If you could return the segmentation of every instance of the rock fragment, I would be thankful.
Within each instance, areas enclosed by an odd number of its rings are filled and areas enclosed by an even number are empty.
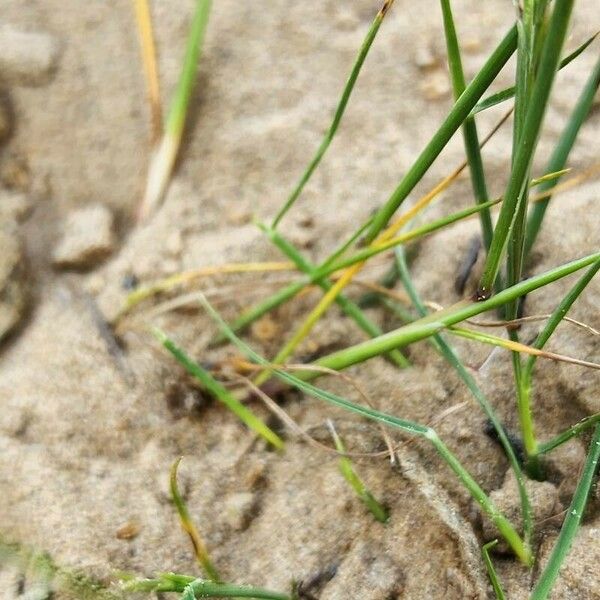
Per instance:
[[[113,230],[113,215],[104,205],[95,204],[73,211],[67,217],[62,238],[53,253],[53,264],[60,268],[88,269],[107,257],[114,249],[115,242]]]
[[[17,85],[36,86],[48,83],[56,69],[59,53],[59,44],[53,35],[42,32],[25,31],[6,24],[0,27],[0,79],[6,83]]]

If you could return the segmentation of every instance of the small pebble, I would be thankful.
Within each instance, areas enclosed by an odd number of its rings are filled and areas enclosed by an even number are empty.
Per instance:
[[[244,208],[235,208],[230,210],[226,213],[225,217],[229,225],[239,226],[247,224],[252,220],[252,215],[251,211]]]
[[[115,244],[113,229],[113,215],[104,205],[95,204],[73,211],[67,216],[62,239],[53,252],[53,263],[56,267],[83,269],[92,267],[105,258],[113,251]]]
[[[255,494],[248,492],[242,492],[231,495],[224,502],[223,514],[227,525],[235,531],[242,531],[247,528],[252,518],[256,505],[256,501]]]
[[[118,528],[115,534],[117,539],[122,540],[131,540],[138,536],[140,531],[140,526],[137,522],[131,521],[126,523]]]
[[[32,86],[41,85],[49,82],[57,67],[59,51],[59,46],[55,37],[47,33],[26,31],[18,29],[10,25],[2,25],[0,29],[0,79],[9,84]]]

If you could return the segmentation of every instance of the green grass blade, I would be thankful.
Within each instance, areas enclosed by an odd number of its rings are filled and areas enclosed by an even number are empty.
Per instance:
[[[262,231],[266,233],[273,243],[302,271],[313,279],[317,267],[311,263],[300,254],[297,249],[276,230],[259,224]],[[352,301],[348,299],[345,295],[341,294],[336,297],[336,302],[347,315],[351,317],[362,330],[372,337],[376,337],[384,333],[374,322],[370,320],[362,310]],[[389,359],[399,367],[404,368],[410,365],[409,361],[397,350],[388,354]],[[327,292],[332,288],[333,284],[328,279],[318,279],[314,282]],[[331,258],[327,261],[331,262]]]
[[[600,58],[591,73],[563,132],[548,163],[547,172],[554,172],[562,170],[566,164],[567,159],[578,135],[579,131],[591,108],[600,83]],[[542,224],[551,196],[534,204],[530,213],[526,229],[525,254],[529,253],[536,239]],[[558,178],[540,185],[540,191],[549,191],[558,183]]]
[[[293,600],[291,596],[287,594],[254,587],[215,582],[175,573],[164,573],[153,579],[138,579],[127,582],[124,587],[128,591],[141,591],[163,593],[182,593],[181,599],[192,600],[196,598],[253,598],[263,600]]]
[[[518,142],[508,186],[496,225],[492,242],[479,287],[479,297],[487,298],[492,292],[502,257],[514,218],[518,210],[518,201],[527,182],[527,177],[538,139],[550,92],[558,66],[559,57],[567,31],[574,0],[565,0],[555,4],[548,33],[542,51],[538,73],[531,94],[531,100],[528,104],[522,134]]]
[[[179,491],[177,481],[177,473],[179,465],[181,461],[181,457],[173,463],[170,474],[170,489],[172,500],[179,515],[182,527],[189,536],[193,546],[196,558],[201,567],[209,578],[215,582],[221,581],[218,573],[211,560],[205,545],[190,515],[185,502],[182,497]]]
[[[599,413],[583,419],[579,422],[549,441],[538,445],[538,454],[544,454],[551,451],[562,444],[579,435],[591,427],[600,422],[600,413]]]
[[[231,328],[235,331],[240,331],[258,318],[289,300],[299,293],[307,286],[330,275],[334,272],[353,265],[390,249],[399,244],[415,240],[455,222],[467,218],[479,211],[497,204],[501,200],[493,200],[484,204],[473,206],[409,231],[381,245],[364,249],[345,259],[332,263],[331,257],[314,270],[310,276],[288,285],[261,302],[245,311],[230,324]],[[223,341],[223,335],[219,334],[215,339],[215,342]],[[332,256],[339,256],[338,250]]]
[[[314,156],[282,208],[278,212],[271,226],[276,228],[284,216],[293,205],[302,192],[305,186],[321,161],[336,133],[344,113],[355,84],[364,62],[375,39],[385,17],[394,0],[386,0],[373,21],[361,46],[337,107],[331,124]]]
[[[246,310],[236,319],[230,325],[234,331],[240,331],[246,327],[266,313],[289,300],[301,291],[305,287],[315,281],[309,279],[306,279],[290,284],[256,305]],[[324,267],[331,262],[346,252],[350,245],[354,243],[370,223],[370,219],[348,239],[337,248],[327,261],[320,266]],[[219,343],[225,340],[225,337],[220,333],[212,343]]]
[[[560,533],[549,559],[531,595],[529,600],[545,600],[550,593],[562,566],[569,552],[578,530],[582,519],[598,466],[598,461],[600,457],[600,426],[597,425],[592,439],[582,474],[579,481]]]
[[[516,30],[514,26],[505,37],[454,105],[447,117],[406,174],[385,204],[376,214],[366,238],[366,244],[371,243],[386,225],[391,217],[423,176],[448,142],[464,121],[477,101],[489,86],[515,51],[517,38]]]
[[[206,389],[229,409],[245,424],[252,430],[278,449],[283,449],[285,442],[275,433],[259,418],[250,410],[242,404],[221,384],[213,378],[211,374],[195,362],[162,331],[155,328],[153,332],[155,336],[182,366],[203,385]]]
[[[463,123],[463,134],[465,149],[470,171],[472,185],[476,202],[480,204],[485,203],[488,199],[488,195],[476,124],[473,116],[468,116]],[[449,65],[455,100],[457,100],[464,91],[466,86],[459,46],[450,0],[441,0]],[[493,226],[490,212],[488,208],[479,213],[482,232],[482,237],[486,251],[490,247],[493,231]]]
[[[533,526],[533,514],[525,486],[523,474],[512,444],[509,440],[501,423],[492,406],[472,375],[465,367],[453,347],[439,334],[435,334],[429,339],[436,349],[454,369],[467,387],[492,424],[496,432],[516,478],[520,498],[523,521],[525,545],[529,545],[532,536]],[[425,318],[427,311],[412,281],[403,248],[397,248],[395,252],[396,262],[401,279],[405,288],[420,316]]]
[[[600,269],[600,261],[596,261],[579,280],[562,300],[558,306],[553,312],[543,328],[532,345],[535,348],[542,349],[545,345],[557,327],[561,322],[574,303],[596,274]],[[530,376],[536,361],[537,357],[533,355],[528,357],[527,361],[525,374]]]
[[[497,599],[498,600],[506,600],[506,598],[490,555],[490,549],[497,545],[498,540],[494,540],[482,546],[482,555],[491,584]]]
[[[218,584],[200,579],[196,579],[188,585],[186,589],[189,590],[187,600],[192,600],[195,598],[253,598],[263,600],[292,600],[292,598],[287,594],[254,587],[229,584]]]
[[[514,97],[515,93],[515,87],[513,86],[493,94],[477,103],[471,113],[473,115],[488,109],[506,101]],[[582,44],[574,51],[562,60],[559,67],[560,70],[567,66],[571,62],[577,58],[595,39],[599,33],[595,33]]]
[[[199,57],[204,38],[211,6],[211,0],[198,0],[187,41],[185,55],[180,76],[165,125],[165,131],[161,142],[151,162],[147,180],[145,195],[138,211],[139,218],[143,220],[153,212],[161,201],[169,182],[170,177],[179,149],[190,100],[194,85]]]
[[[207,312],[234,345],[250,359],[272,371],[275,376],[305,393],[338,407],[345,408],[349,411],[396,428],[410,434],[420,436],[430,441],[436,450],[465,486],[499,530],[521,561],[530,566],[532,559],[531,553],[510,522],[501,514],[493,503],[455,456],[447,447],[432,428],[367,407],[356,404],[331,392],[319,388],[297,377],[278,368],[267,361],[241,340],[236,335],[204,297],[201,302]]]
[[[463,301],[452,307],[438,312],[371,340],[366,341],[331,354],[319,359],[315,364],[338,370],[342,370],[352,365],[389,351],[426,338],[449,326],[454,325],[488,310],[497,308],[516,298],[520,297],[589,265],[600,259],[600,252],[568,263],[541,274],[532,277],[498,293],[487,300],[476,302]],[[306,378],[316,377],[314,373],[307,373]]]
[[[339,459],[339,469],[343,477],[359,498],[368,509],[376,520],[382,523],[386,523],[389,519],[389,515],[386,509],[380,504],[357,474],[349,457],[343,455],[346,451],[345,447],[332,422],[328,420],[328,425],[335,445],[338,452],[342,454]]]

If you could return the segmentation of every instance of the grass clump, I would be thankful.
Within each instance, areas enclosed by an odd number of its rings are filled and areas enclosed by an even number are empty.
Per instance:
[[[329,255],[318,262],[309,261],[280,232],[283,218],[294,206],[333,140],[371,46],[392,3],[388,0],[377,14],[358,53],[329,128],[316,153],[269,226],[258,224],[267,237],[287,258],[301,276],[227,324],[205,299],[200,300],[220,329],[219,341],[228,340],[248,359],[263,370],[253,383],[258,387],[272,377],[311,396],[430,443],[493,523],[519,560],[529,568],[534,564],[534,521],[524,479],[543,477],[541,456],[592,427],[595,431],[581,479],[549,562],[532,591],[531,600],[546,599],[564,561],[582,518],[599,457],[600,415],[593,415],[543,443],[538,440],[534,419],[534,367],[538,357],[598,368],[596,364],[546,351],[544,346],[600,268],[600,251],[593,252],[524,279],[527,266],[550,201],[563,185],[560,181],[568,171],[568,157],[592,105],[600,80],[600,61],[593,68],[543,174],[535,177],[532,171],[557,72],[587,50],[594,40],[594,35],[561,60],[575,1],[525,0],[519,3],[516,21],[470,82],[463,71],[458,34],[450,0],[439,0],[455,104],[382,206]],[[370,338],[314,360],[309,366],[339,371],[377,356],[385,356],[401,368],[411,368],[401,349],[415,342],[427,339],[458,375],[496,430],[519,486],[523,524],[522,532],[500,512],[479,484],[432,427],[358,404],[313,384],[322,373],[311,367],[292,375],[284,365],[333,303],[337,303]],[[479,216],[485,263],[476,294],[451,306],[430,312],[414,285],[404,246],[471,216]],[[455,334],[474,341],[506,348],[511,354],[515,385],[514,409],[526,454],[522,465],[496,413],[479,382],[447,338]],[[405,325],[384,333],[344,291],[375,256],[394,250],[395,269],[385,282],[391,287],[399,276],[413,307],[397,307],[388,297],[383,305],[402,315]],[[236,334],[250,323],[314,285],[324,294],[296,330],[282,344],[273,361],[261,356]],[[482,147],[492,135],[480,140],[476,122],[478,112],[514,98],[513,136],[506,188],[501,198],[490,198]],[[550,284],[585,269],[584,275],[556,306],[532,344],[523,342],[515,325],[520,318],[519,307],[524,296],[534,291],[543,292]],[[162,343],[183,366],[251,428],[280,449],[282,440],[262,423],[229,390],[187,356],[165,334],[156,333]],[[403,213],[397,214],[458,129],[462,130],[466,161]],[[424,220],[424,210],[469,167],[473,201],[456,212],[434,220]],[[184,598],[201,597],[222,584],[167,574],[149,584],[147,589],[182,592]],[[388,516],[364,486],[346,456],[339,463],[344,476],[377,519],[382,521]],[[465,327],[467,320],[493,309],[500,310],[506,327],[506,339]],[[484,97],[494,80],[516,52],[515,86]],[[493,565],[490,543],[483,547],[483,556],[497,598],[505,598]],[[334,441],[339,452],[346,452],[343,443],[333,429]],[[255,596],[280,599],[286,595]],[[234,595],[244,597],[241,587]]]

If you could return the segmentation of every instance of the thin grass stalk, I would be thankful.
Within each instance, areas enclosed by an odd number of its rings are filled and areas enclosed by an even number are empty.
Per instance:
[[[570,550],[580,525],[594,480],[600,457],[600,425],[596,425],[582,473],[562,527],[549,559],[531,595],[529,600],[545,600],[550,593],[555,582],[559,575],[562,566]]]
[[[505,37],[461,95],[440,127],[431,139],[399,184],[385,204],[376,214],[365,240],[367,244],[372,242],[386,225],[401,204],[427,171],[431,165],[466,118],[476,103],[515,51],[517,38],[516,30],[514,26]]]
[[[501,210],[495,228],[492,243],[486,261],[478,292],[479,297],[483,299],[488,298],[492,291],[509,234],[518,210],[518,203],[524,188],[537,143],[551,88],[554,80],[572,9],[574,0],[564,0],[555,4],[551,19],[550,26],[541,55],[539,69],[531,94],[531,100],[528,105],[520,139],[517,144],[511,174]]]
[[[172,499],[178,513],[182,527],[189,537],[192,543],[194,554],[199,564],[211,581],[216,582],[220,582],[220,577],[209,556],[206,546],[197,529],[190,515],[185,502],[182,497],[179,491],[177,481],[177,472],[182,456],[173,463],[170,473],[170,490]]]
[[[556,146],[547,166],[547,172],[557,172],[563,169],[583,123],[588,115],[600,83],[600,57],[589,77],[565,128]],[[531,209],[527,223],[526,229],[525,254],[528,255],[536,239],[542,224],[551,196],[535,204]],[[551,191],[559,182],[559,178],[541,184],[540,191]]]
[[[309,276],[290,284],[255,306],[245,311],[230,324],[234,331],[239,331],[266,313],[294,297],[306,287],[342,269],[347,268],[401,244],[416,240],[454,222],[467,218],[485,208],[500,203],[499,198],[482,205],[473,206],[414,229],[407,232],[382,244],[362,249],[350,257],[333,262],[329,258],[323,263]],[[215,338],[220,341],[222,336]]]
[[[284,446],[283,440],[249,409],[238,401],[234,396],[207,371],[194,361],[163,332],[157,328],[153,328],[153,334],[161,343],[186,370],[201,383],[204,388],[220,401],[244,423],[250,429],[262,437],[276,448],[281,450]]]
[[[157,62],[151,14],[149,9],[148,0],[134,0],[135,11],[139,34],[148,96],[151,116],[151,129],[152,133],[151,137],[153,145],[159,139],[162,132],[162,112]]]
[[[543,443],[540,443],[538,447],[538,454],[545,454],[553,450],[557,447],[563,444],[587,430],[600,422],[600,413],[596,414],[583,419],[579,422],[560,434],[548,441]]]
[[[482,550],[482,555],[491,584],[497,600],[506,600],[506,598],[492,560],[490,554],[490,550],[498,544],[498,540],[493,540],[483,545]]]
[[[234,331],[239,331],[243,329],[266,313],[294,297],[307,286],[316,282],[320,277],[319,272],[314,273],[307,279],[292,283],[250,309],[245,310],[231,325]],[[369,221],[351,235],[349,239],[344,241],[318,269],[325,269],[331,263],[344,254],[347,250],[360,236],[370,223]],[[220,334],[215,339],[213,343],[219,343],[225,340],[224,335]],[[262,229],[263,225],[258,225],[268,236],[273,229],[266,227]],[[303,256],[298,252],[299,256]]]
[[[532,464],[534,470],[539,470],[538,457],[539,452],[537,439],[534,434],[533,418],[531,405],[532,377],[534,367],[537,359],[536,355],[530,355],[521,370],[517,381],[520,403],[519,407],[523,438],[528,463]],[[552,314],[532,345],[536,349],[541,351],[553,333],[573,304],[600,269],[600,261],[596,261],[563,299]]]
[[[276,230],[263,225],[259,225],[262,230],[266,233],[271,240],[280,250],[284,254],[303,272],[311,278],[314,274],[318,266],[313,264],[302,256],[295,247]],[[383,333],[379,326],[369,319],[363,311],[353,302],[341,294],[335,298],[336,303],[341,307],[343,311],[355,321],[357,325],[371,337],[377,337]],[[392,351],[388,356],[393,363],[402,368],[409,366],[409,361],[398,351]],[[334,284],[326,279],[320,279],[315,281],[326,293],[330,291]]]
[[[534,276],[496,294],[487,300],[478,302],[462,301],[453,306],[429,315],[426,317],[374,339],[366,341],[331,354],[319,359],[315,364],[338,370],[344,369],[352,365],[389,351],[426,338],[448,327],[487,311],[502,306],[508,302],[533,291],[592,264],[600,259],[600,252],[568,263],[541,274]],[[315,374],[307,374],[308,379]]]
[[[515,94],[515,86],[510,87],[495,93],[480,101],[476,104],[470,115],[474,115],[513,98]],[[585,51],[590,44],[596,39],[598,33],[595,33],[575,50],[562,60],[559,66],[560,71],[578,57],[581,53]]]
[[[429,339],[438,352],[454,369],[465,384],[494,427],[515,476],[519,492],[523,520],[524,538],[524,543],[529,547],[531,541],[533,529],[533,514],[525,486],[522,470],[514,450],[513,446],[508,438],[504,429],[492,406],[472,375],[465,367],[455,350],[440,334],[435,334]],[[395,251],[396,262],[400,276],[404,286],[420,316],[424,318],[427,314],[427,310],[418,293],[411,278],[403,248],[399,247]]]
[[[305,288],[318,280],[326,277],[337,271],[351,266],[394,247],[418,239],[450,224],[467,218],[485,208],[493,206],[501,202],[501,199],[496,199],[482,205],[472,206],[432,222],[408,231],[396,237],[361,250],[349,257],[336,262],[333,257],[338,257],[345,252],[351,241],[347,241],[323,263],[315,271],[311,276],[292,283],[258,304],[248,309],[232,322],[231,326],[234,331],[240,331],[261,316],[293,298]],[[574,181],[579,182],[579,178],[575,177],[553,189],[553,193],[569,188]],[[532,202],[541,201],[549,192],[543,192],[532,198]],[[359,236],[361,230],[357,230],[350,240],[352,240]],[[219,334],[214,342],[223,341],[223,336]],[[368,227],[368,222],[362,227]]]
[[[534,87],[534,77],[540,58],[539,42],[542,37],[541,26],[547,2],[540,0],[527,0],[519,8],[521,15],[517,23],[519,40],[517,52],[517,72],[515,94],[515,113],[513,135],[512,172],[519,168],[517,150],[526,130],[527,113],[532,105],[532,95]],[[511,286],[518,282],[522,277],[524,257],[525,228],[529,195],[529,182],[532,157],[530,157],[516,201],[507,246],[507,268],[506,285]],[[536,439],[530,403],[522,392],[522,365],[520,353],[515,351],[511,357],[517,393],[517,409],[522,437],[527,450],[536,445]],[[536,479],[541,479],[541,468],[536,459],[528,453],[526,467],[530,475]],[[518,299],[506,304],[504,316],[508,321],[518,317]],[[519,341],[518,330],[514,328],[508,328],[508,336],[515,343]]]
[[[275,367],[240,340],[212,307],[205,298],[200,300],[209,315],[218,325],[232,343],[251,360],[263,366],[272,368],[275,375],[283,381],[312,396],[370,419],[378,421],[401,430],[407,433],[427,439],[434,447],[447,464],[454,472],[472,496],[479,504],[523,563],[530,566],[532,559],[532,554],[512,525],[498,509],[456,457],[443,442],[432,428],[367,407],[356,404],[331,392],[319,388],[293,375]]]
[[[162,139],[151,161],[148,174],[145,194],[138,212],[138,219],[143,220],[148,218],[158,207],[168,186],[175,161],[178,154],[191,96],[195,81],[198,62],[206,30],[212,0],[198,0],[188,36],[183,64],[180,76],[165,125],[165,131]]]
[[[139,579],[126,582],[124,588],[128,591],[141,591],[161,593],[179,593],[188,595],[180,597],[190,600],[194,598],[254,598],[262,600],[294,600],[290,595],[257,587],[242,586],[226,583],[217,583],[190,576],[173,573],[165,573],[154,579]]]
[[[471,181],[476,202],[480,204],[489,200],[476,124],[473,116],[469,115],[462,124],[465,149],[469,166]],[[459,46],[450,0],[441,0],[449,66],[455,100],[457,100],[464,91],[466,86]],[[485,248],[489,250],[493,233],[493,227],[490,210],[484,210],[479,213],[483,241]]]
[[[340,472],[348,484],[373,516],[378,522],[385,523],[389,520],[389,515],[387,511],[378,501],[370,491],[356,472],[350,458],[345,456],[346,450],[345,446],[335,428],[332,421],[328,420],[327,424],[333,439],[336,448],[340,455],[338,462]]]
[[[292,598],[287,594],[254,587],[229,584],[217,584],[200,579],[196,579],[187,586],[184,594],[180,600],[192,600],[196,598],[251,598],[263,600],[292,600]]]
[[[346,83],[337,107],[331,124],[315,154],[290,195],[283,206],[277,214],[272,224],[272,228],[276,229],[280,222],[296,201],[301,194],[305,186],[318,166],[332,141],[337,131],[355,84],[365,60],[376,37],[380,27],[394,0],[386,0],[374,19],[361,46],[357,57],[352,68],[350,75]]]
[[[352,264],[331,287],[308,315],[303,322],[281,349],[272,361],[277,364],[281,364],[288,358],[339,296],[342,290],[349,284],[365,265],[364,261],[357,261],[356,256],[362,254],[367,258],[387,249],[394,247],[411,239],[411,235],[421,235],[424,230],[430,231],[431,223],[421,228],[416,228],[411,232],[388,240],[388,234],[382,235],[387,241],[374,242],[368,247],[348,259]],[[454,219],[485,210],[498,201],[490,203],[483,203],[442,219],[437,225],[442,222],[446,225]],[[268,377],[268,373],[266,372],[257,379],[258,384],[264,383]],[[414,214],[410,210],[404,221],[408,221]],[[400,219],[394,224],[394,228],[402,225],[403,221]]]

